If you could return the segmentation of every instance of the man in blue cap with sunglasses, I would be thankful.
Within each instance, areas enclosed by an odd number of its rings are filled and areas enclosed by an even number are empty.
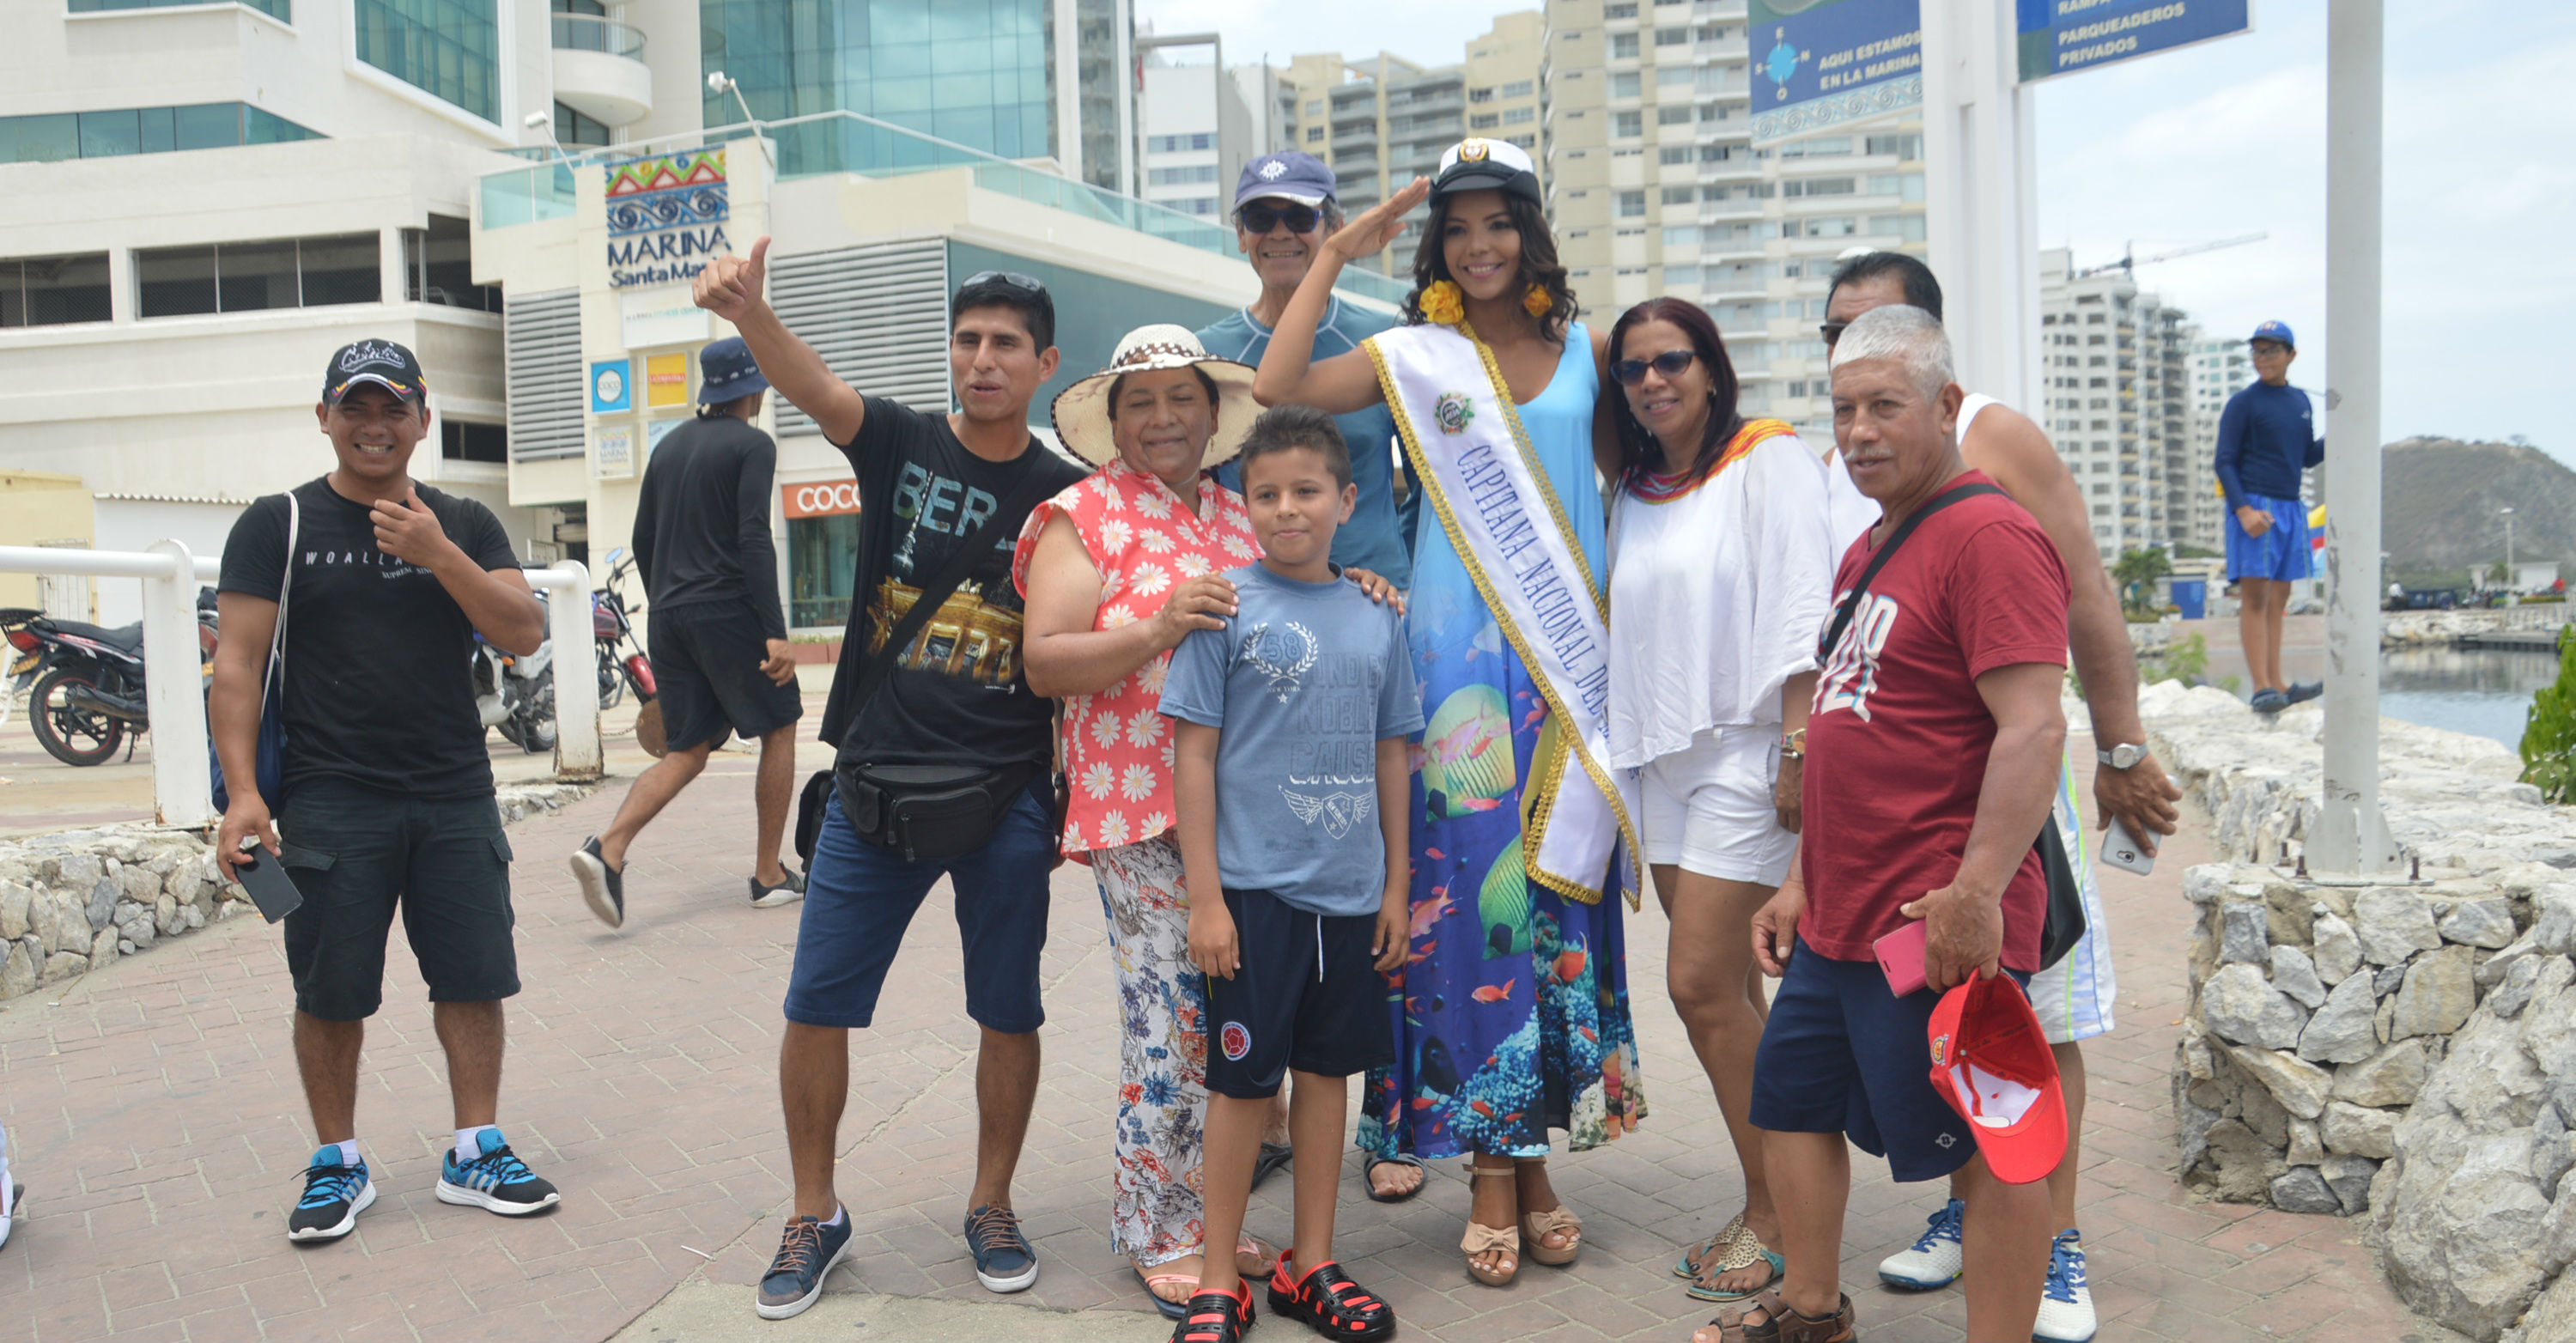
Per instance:
[[[667,753],[635,780],[607,831],[587,839],[569,863],[591,911],[610,928],[621,928],[626,913],[622,885],[629,846],[648,823],[703,771],[712,750],[732,734],[762,743],[756,782],[756,850],[748,890],[753,908],[777,908],[803,899],[804,878],[781,867],[779,854],[794,776],[795,726],[803,713],[778,590],[770,505],[777,452],[771,436],[754,426],[770,387],[741,337],[727,337],[703,347],[698,417],[672,430],[652,452],[641,486],[632,538],[648,601],[648,639]]]
[[[2254,690],[2250,707],[2268,714],[2322,694],[2321,682],[2287,683],[2280,662],[2283,622],[2292,582],[2312,577],[2310,533],[2300,491],[2302,471],[2323,463],[2325,445],[2309,393],[2288,384],[2287,370],[2296,356],[2294,334],[2286,322],[2262,322],[2249,339],[2258,381],[2231,395],[2219,424],[2214,466],[2229,510],[2225,539],[2226,573],[2239,589],[2241,643]]]
[[[1318,255],[1321,244],[1343,221],[1335,197],[1338,182],[1331,168],[1312,155],[1288,150],[1249,161],[1239,177],[1235,213],[1239,250],[1250,260],[1263,288],[1256,303],[1196,332],[1208,354],[1258,367],[1279,318]],[[1402,590],[1410,588],[1412,539],[1417,503],[1412,494],[1401,509],[1394,498],[1394,420],[1382,404],[1334,418],[1349,449],[1358,502],[1352,516],[1337,530],[1330,558],[1335,565],[1375,572]],[[1319,324],[1313,356],[1317,361],[1354,349],[1368,337],[1395,325],[1391,315],[1363,309],[1336,296]],[[1230,462],[1218,470],[1220,484],[1240,492],[1241,468]]]

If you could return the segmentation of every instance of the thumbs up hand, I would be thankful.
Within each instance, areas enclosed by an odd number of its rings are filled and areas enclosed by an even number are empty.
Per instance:
[[[755,242],[747,259],[728,255],[715,258],[694,278],[692,302],[739,326],[745,316],[765,306],[765,260],[771,238],[764,234]]]

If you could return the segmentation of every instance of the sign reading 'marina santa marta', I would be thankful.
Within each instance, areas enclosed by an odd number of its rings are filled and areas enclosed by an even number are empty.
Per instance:
[[[2019,81],[2029,82],[2247,31],[2250,26],[2250,0],[2016,0]]]
[[[1760,146],[1854,120],[1919,107],[1923,98],[1919,0],[1750,0],[1747,13],[1751,79],[1752,140]]]
[[[678,152],[605,165],[609,279],[614,288],[687,282],[706,266],[708,258],[730,251],[725,229],[730,212],[724,148],[719,147]]]

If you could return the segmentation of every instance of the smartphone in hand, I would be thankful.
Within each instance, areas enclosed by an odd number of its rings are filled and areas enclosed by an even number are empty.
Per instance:
[[[243,861],[234,869],[235,875],[267,922],[275,924],[300,907],[304,899],[276,856],[268,854],[255,840],[245,847]]]
[[[2127,830],[2123,822],[2115,814],[2110,821],[2098,855],[2101,862],[2138,875],[2151,874],[2155,858],[2143,849]]]
[[[1928,985],[1925,957],[1928,944],[1928,923],[1924,920],[1911,920],[1896,930],[1875,940],[1873,949],[1893,995],[1902,998],[1925,989]]]

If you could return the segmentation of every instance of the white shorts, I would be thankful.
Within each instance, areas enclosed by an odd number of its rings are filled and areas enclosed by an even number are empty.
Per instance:
[[[2027,992],[2045,1038],[2052,1044],[2067,1044],[2104,1034],[2112,1030],[2116,985],[2108,939],[2108,927],[2096,875],[2091,833],[2074,798],[2071,766],[2062,759],[2060,786],[2053,814],[2081,892],[2086,918],[2086,933],[2059,963],[2032,976]]]
[[[1689,747],[1650,762],[1640,772],[1640,823],[1647,862],[1652,865],[1674,864],[1702,876],[1776,887],[1785,879],[1798,839],[1780,825],[1771,797],[1778,756],[1778,729],[1767,725],[1712,728],[1695,735]]]

